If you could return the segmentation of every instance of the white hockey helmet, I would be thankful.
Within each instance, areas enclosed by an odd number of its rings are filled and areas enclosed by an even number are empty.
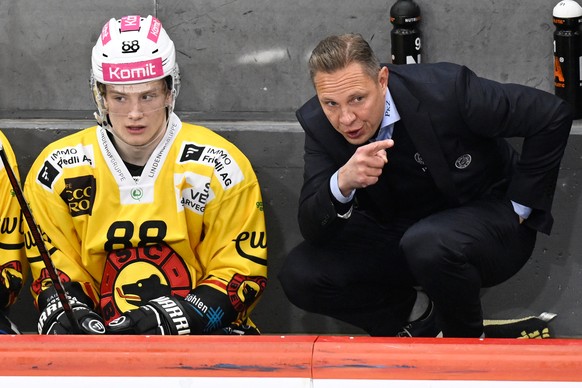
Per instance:
[[[92,51],[91,86],[95,102],[99,112],[95,115],[101,125],[108,124],[107,113],[104,103],[104,98],[97,83],[106,84],[126,85],[153,81],[168,77],[168,86],[172,95],[172,101],[169,107],[169,114],[173,111],[175,101],[179,91],[180,83],[179,69],[177,64],[174,44],[158,19],[152,16],[142,17],[138,15],[129,15],[118,19],[112,18],[103,27],[100,35]]]

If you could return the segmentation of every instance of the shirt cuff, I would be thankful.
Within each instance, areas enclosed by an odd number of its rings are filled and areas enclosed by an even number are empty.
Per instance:
[[[515,213],[519,215],[521,218],[526,219],[528,218],[532,211],[532,209],[526,206],[520,204],[513,201],[510,202],[512,203]]]
[[[351,191],[348,197],[345,197],[341,192],[339,188],[338,181],[339,170],[332,175],[332,176],[330,180],[330,189],[332,194],[337,201],[344,204],[349,203],[353,198],[355,194],[355,189]]]

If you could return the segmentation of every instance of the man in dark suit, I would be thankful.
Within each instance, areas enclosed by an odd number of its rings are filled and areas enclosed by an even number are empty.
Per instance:
[[[304,181],[300,196],[298,219],[305,240],[291,251],[279,275],[284,291],[292,303],[305,310],[330,316],[350,323],[375,336],[422,336],[479,337],[484,334],[480,290],[503,282],[519,271],[532,254],[538,230],[549,235],[553,222],[551,208],[559,167],[573,121],[568,104],[552,94],[516,84],[502,84],[478,77],[466,67],[447,63],[382,66],[362,36],[350,34],[325,38],[315,48],[309,61],[310,73],[317,94],[297,111],[297,117],[305,132]],[[504,138],[523,137],[521,153],[517,153]]]

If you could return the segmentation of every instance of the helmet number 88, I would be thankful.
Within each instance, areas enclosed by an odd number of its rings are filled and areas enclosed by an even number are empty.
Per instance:
[[[122,52],[125,53],[130,53],[137,52],[140,48],[139,42],[138,40],[135,40],[131,41],[123,41],[122,44]]]

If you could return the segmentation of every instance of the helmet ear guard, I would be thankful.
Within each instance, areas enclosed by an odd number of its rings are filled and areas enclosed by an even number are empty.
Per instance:
[[[173,96],[174,103],[179,93],[181,82],[179,67],[177,63],[175,63],[175,65],[171,72],[171,80],[172,84],[170,88],[170,90]]]
[[[98,111],[94,112],[94,116],[98,124],[106,129],[109,125],[109,121],[107,115],[107,111],[105,105],[105,100],[103,95],[99,89],[98,83],[95,79],[93,72],[91,72],[90,83],[93,99]]]

